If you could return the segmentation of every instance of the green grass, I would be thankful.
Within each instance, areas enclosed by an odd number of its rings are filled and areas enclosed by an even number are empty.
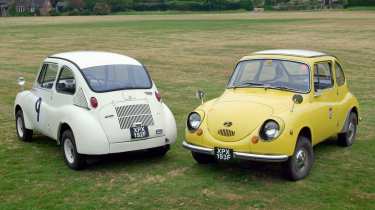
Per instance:
[[[370,12],[345,12],[336,12],[279,13],[193,14],[176,15],[79,17],[2,18],[0,24],[0,209],[221,209],[372,209],[375,205],[375,129],[375,99],[373,78],[375,78],[375,14]],[[200,103],[194,97],[195,89],[204,89],[210,99],[219,96],[223,91],[227,80],[237,60],[241,57],[254,51],[272,48],[300,48],[326,51],[336,55],[342,60],[351,90],[360,100],[362,119],[356,143],[350,148],[339,148],[332,139],[315,147],[316,160],[310,176],[300,182],[290,182],[283,179],[280,165],[242,162],[205,166],[196,165],[189,152],[181,147],[186,115]],[[92,160],[87,169],[78,172],[68,169],[64,164],[60,148],[50,139],[36,135],[32,143],[19,142],[16,137],[12,109],[14,98],[18,91],[15,80],[22,75],[27,79],[29,89],[42,59],[53,53],[73,50],[101,50],[117,52],[134,57],[146,64],[164,99],[174,112],[178,125],[179,134],[177,142],[167,156],[161,159],[149,157],[144,153],[136,153],[108,156]]]
[[[348,7],[347,10],[352,11],[368,11],[366,10],[370,11],[374,11],[375,10],[375,6],[359,6],[355,7]]]

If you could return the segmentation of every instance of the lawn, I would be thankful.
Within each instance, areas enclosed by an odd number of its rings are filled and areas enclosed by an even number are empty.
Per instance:
[[[298,12],[288,13],[280,12],[252,14],[248,13],[222,14],[140,15],[92,17],[40,17],[0,18],[0,209],[206,209],[370,209],[375,207],[375,82],[375,13],[363,11],[342,12]],[[333,139],[315,147],[316,160],[310,177],[298,182],[289,182],[283,178],[280,165],[242,162],[207,166],[201,166],[195,163],[189,152],[181,147],[184,134],[185,116],[200,103],[194,97],[195,89],[204,89],[210,99],[219,96],[225,88],[226,82],[237,60],[250,52],[271,48],[299,48],[325,51],[336,55],[341,59],[348,78],[351,91],[359,98],[362,118],[356,143],[350,148],[338,147]],[[145,153],[120,154],[92,160],[87,169],[78,172],[66,168],[60,149],[53,140],[37,135],[32,143],[23,143],[16,138],[12,107],[17,90],[16,79],[21,75],[25,77],[29,89],[43,57],[54,53],[74,50],[97,50],[117,52],[137,58],[147,66],[161,93],[164,101],[170,106],[177,120],[179,133],[177,142],[165,158],[148,157]]]

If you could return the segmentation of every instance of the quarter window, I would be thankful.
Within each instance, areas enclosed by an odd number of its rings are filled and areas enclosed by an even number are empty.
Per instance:
[[[343,71],[340,65],[339,63],[338,65],[337,61],[335,65],[336,81],[338,86],[341,86],[345,84],[345,76]]]
[[[76,89],[76,84],[73,72],[68,67],[64,66],[63,66],[60,71],[59,77],[56,84],[56,91],[61,93],[68,94],[74,94]]]
[[[42,68],[41,72],[38,79],[38,82],[41,88],[51,89],[53,86],[54,81],[55,81],[58,69],[58,65],[56,64],[48,63],[50,64],[44,64]]]
[[[314,73],[314,86],[315,90],[321,90],[333,87],[333,83],[331,65],[332,67],[331,63],[327,62],[323,62],[321,63],[315,64]]]

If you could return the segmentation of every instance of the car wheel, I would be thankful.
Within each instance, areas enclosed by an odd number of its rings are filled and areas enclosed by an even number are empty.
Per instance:
[[[71,169],[78,170],[82,169],[85,166],[86,162],[84,155],[78,153],[76,147],[75,140],[73,134],[71,130],[67,130],[63,132],[62,137],[62,148],[65,162]]]
[[[356,113],[352,112],[351,112],[349,116],[349,122],[346,129],[347,132],[338,134],[338,144],[345,147],[350,146],[354,143],[356,135],[357,129],[357,117]]]
[[[31,141],[33,133],[33,130],[27,129],[25,126],[23,114],[24,113],[20,110],[16,112],[16,129],[18,138],[23,141],[27,142]]]
[[[192,155],[196,162],[200,164],[204,164],[215,163],[216,161],[215,157],[211,155],[204,154],[191,151]]]
[[[170,145],[167,145],[163,146],[155,148],[149,149],[149,154],[153,156],[161,157],[165,156],[168,151],[169,151],[170,147]]]
[[[288,160],[286,163],[286,173],[289,179],[295,181],[302,179],[308,175],[312,167],[314,160],[313,148],[308,138],[307,138],[303,136],[299,136],[297,144],[294,153]]]

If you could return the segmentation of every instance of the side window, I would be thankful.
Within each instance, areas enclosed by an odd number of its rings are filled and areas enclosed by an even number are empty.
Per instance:
[[[339,63],[336,62],[335,64],[335,68],[336,80],[338,86],[341,86],[345,84],[345,76],[343,71]]]
[[[54,81],[55,81],[58,69],[58,65],[56,64],[49,63],[43,65],[41,72],[38,79],[38,83],[40,87],[48,89],[51,89],[53,86]]]
[[[75,92],[76,88],[76,84],[73,72],[72,71],[72,70],[65,66],[63,66],[60,71],[59,77],[56,84],[56,91],[60,93],[69,94],[73,95]]]
[[[330,62],[320,62],[322,63],[315,64],[314,73],[314,86],[315,90],[320,90],[327,89],[333,87],[332,70],[332,66]]]

